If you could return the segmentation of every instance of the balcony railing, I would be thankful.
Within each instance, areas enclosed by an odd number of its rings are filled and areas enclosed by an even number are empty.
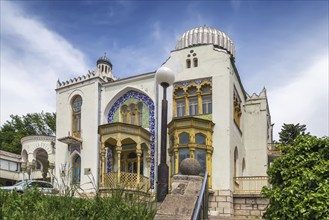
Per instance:
[[[263,186],[268,186],[268,177],[266,176],[248,176],[244,177],[234,177],[235,188],[234,193],[237,194],[260,194],[261,190],[262,190]]]
[[[138,184],[138,174],[134,173],[132,173],[120,172],[120,180],[119,182],[118,173],[116,172],[112,172],[110,173],[106,173],[104,176],[104,183],[102,184],[103,188],[116,189],[121,189],[134,190],[146,192],[150,189],[150,182],[149,178],[142,175],[140,175],[140,180]]]
[[[267,148],[268,150],[268,155],[281,155],[282,153],[281,149],[280,148],[279,144],[273,143],[269,143]]]

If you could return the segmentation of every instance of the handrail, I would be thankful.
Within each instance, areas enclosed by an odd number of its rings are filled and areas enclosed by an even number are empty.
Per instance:
[[[200,219],[202,218],[203,220],[208,219],[208,172],[206,171],[204,176],[204,180],[203,180],[200,192],[195,209],[193,215],[192,219],[195,220]],[[201,213],[201,205],[203,209]]]

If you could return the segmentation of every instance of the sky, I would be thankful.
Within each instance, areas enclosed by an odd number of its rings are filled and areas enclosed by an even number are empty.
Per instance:
[[[11,114],[20,115],[37,112],[56,112],[56,83],[58,79],[62,81],[88,73],[88,70],[95,70],[97,59],[105,54],[112,61],[114,77],[123,78],[157,70],[174,49],[177,41],[184,32],[195,27],[206,25],[220,30],[229,35],[236,47],[236,65],[246,92],[250,95],[254,93],[259,94],[264,87],[266,88],[272,121],[274,125],[274,137],[277,141],[283,123],[305,124],[309,133],[320,137],[329,135],[328,114],[329,91],[328,82],[328,52],[329,48],[328,1],[284,1],[239,1],[235,0],[209,1],[134,1],[65,0],[39,1],[32,0],[18,1],[0,0],[0,32],[1,36],[0,53],[0,116],[0,126],[9,120]]]

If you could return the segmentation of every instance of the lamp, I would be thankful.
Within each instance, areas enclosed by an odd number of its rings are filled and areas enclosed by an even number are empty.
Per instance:
[[[165,198],[168,193],[169,171],[168,166],[166,162],[167,151],[166,153],[167,137],[167,118],[168,106],[168,102],[166,98],[166,91],[169,86],[172,85],[175,79],[175,74],[170,68],[162,66],[157,71],[155,76],[157,83],[163,87],[163,92],[161,120],[161,144],[160,163],[158,166],[158,174],[157,197],[157,201],[162,202]]]

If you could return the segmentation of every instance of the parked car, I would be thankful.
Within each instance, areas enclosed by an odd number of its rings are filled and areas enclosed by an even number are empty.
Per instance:
[[[45,181],[35,180],[23,180],[25,181],[21,181],[12,186],[8,186],[0,187],[0,190],[15,191],[19,192],[23,192],[27,190],[32,188],[36,188],[42,192],[46,194],[51,194],[58,193],[58,190],[54,188],[54,186],[50,183]]]

